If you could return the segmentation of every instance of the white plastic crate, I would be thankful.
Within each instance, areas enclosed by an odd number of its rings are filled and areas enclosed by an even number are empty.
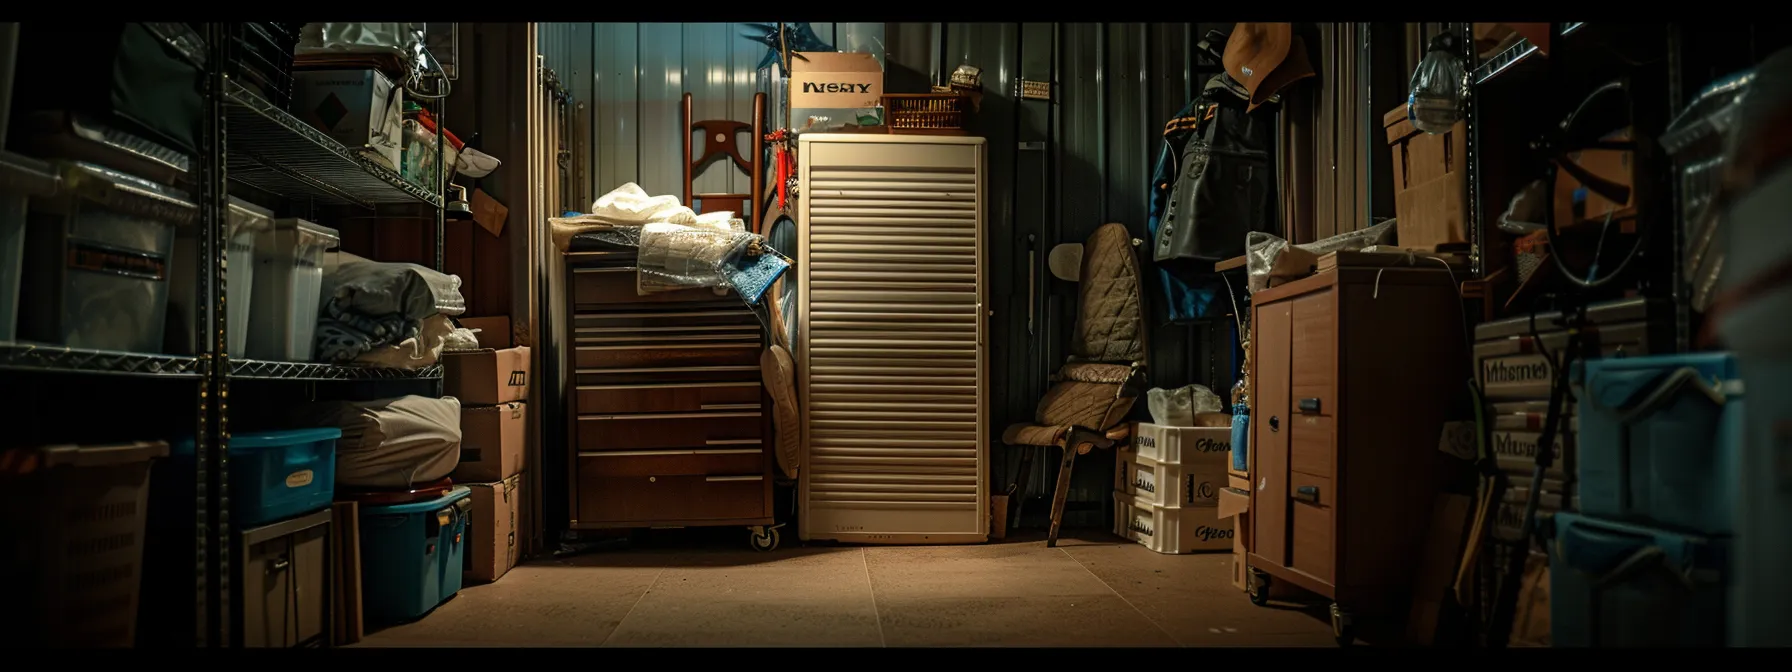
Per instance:
[[[254,255],[257,268],[249,317],[247,356],[255,359],[281,361],[310,361],[321,299],[325,251],[338,245],[340,237],[336,230],[299,219],[276,219],[271,228],[259,234],[255,240]]]
[[[1143,455],[1134,455],[1130,465],[1124,465],[1123,487],[1117,489],[1129,495],[1149,500],[1154,505],[1170,508],[1179,508],[1195,506],[1216,506],[1219,490],[1227,485],[1227,473],[1225,463],[1214,460],[1205,460],[1189,465],[1155,461]]]
[[[1134,449],[1140,456],[1162,463],[1187,464],[1209,460],[1223,466],[1230,464],[1231,441],[1231,427],[1171,427],[1139,422],[1135,429]]]
[[[1137,542],[1156,552],[1167,554],[1184,554],[1202,552],[1230,552],[1233,548],[1235,518],[1219,518],[1217,506],[1203,506],[1176,508],[1157,506],[1142,496],[1130,496],[1117,490],[1114,494],[1115,504],[1114,525],[1115,534]]]

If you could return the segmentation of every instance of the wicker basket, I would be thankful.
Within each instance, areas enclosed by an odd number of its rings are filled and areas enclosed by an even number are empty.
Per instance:
[[[886,126],[893,133],[911,132],[962,131],[964,127],[967,98],[956,93],[930,93],[926,94],[886,94],[882,98],[886,116]]]

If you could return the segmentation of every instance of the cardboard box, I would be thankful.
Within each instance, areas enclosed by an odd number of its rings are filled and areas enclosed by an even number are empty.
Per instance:
[[[880,107],[884,84],[884,71],[874,55],[866,53],[814,52],[796,52],[791,59],[790,85],[788,106],[793,109],[808,108],[858,109]]]
[[[506,316],[494,316],[492,317],[470,317],[457,319],[461,326],[470,329],[478,330],[475,335],[481,348],[498,349],[509,348],[514,344],[510,318]]]
[[[519,516],[522,508],[521,475],[514,475],[499,482],[468,484],[473,502],[469,534],[472,544],[463,568],[464,579],[471,582],[486,583],[495,581],[514,567],[518,559]]]
[[[1634,152],[1609,149],[1588,149],[1568,154],[1567,158],[1595,177],[1629,188],[1628,198],[1622,202],[1611,201],[1590,190],[1580,191],[1585,188],[1574,176],[1565,171],[1558,171],[1553,198],[1554,215],[1557,231],[1563,231],[1584,223],[1603,225],[1607,212],[1611,213],[1614,222],[1624,233],[1634,233],[1637,214],[1636,167]],[[1622,142],[1632,140],[1630,129],[1623,129],[1606,136],[1603,141]]]
[[[1466,171],[1467,149],[1466,121],[1460,121],[1447,133],[1432,134],[1419,131],[1407,118],[1407,106],[1403,104],[1385,114],[1383,120],[1391,147],[1398,237],[1400,246],[1422,248],[1466,242],[1468,208]]]
[[[462,437],[460,462],[451,476],[456,482],[490,482],[502,480],[522,472],[525,468],[526,452],[525,447],[527,408],[523,402],[508,402],[494,406],[463,406],[461,410]]]
[[[443,352],[444,372],[444,393],[457,399],[465,406],[494,405],[526,399],[528,392],[530,365],[530,349],[524,346],[502,349],[489,349],[467,352]]]
[[[294,92],[292,110],[296,116],[343,144],[396,171],[401,164],[403,127],[403,90],[384,74],[375,69],[345,69],[341,70],[304,70],[293,72]]]
[[[1248,576],[1246,554],[1248,547],[1246,538],[1248,531],[1248,514],[1250,502],[1249,485],[1248,480],[1234,477],[1228,480],[1228,486],[1219,493],[1217,511],[1219,518],[1232,518],[1234,530],[1232,551],[1233,557],[1232,577],[1234,586],[1240,590],[1248,590]]]

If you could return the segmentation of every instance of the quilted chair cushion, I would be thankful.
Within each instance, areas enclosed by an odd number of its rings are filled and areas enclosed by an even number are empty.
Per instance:
[[[1065,380],[1052,386],[1039,405],[1035,422],[1012,425],[1004,432],[1003,441],[1009,445],[1055,446],[1072,427],[1083,427],[1099,431],[1111,428],[1122,422],[1136,400],[1136,396],[1115,396],[1125,388],[1118,384],[1096,383]]]
[[[1145,346],[1139,270],[1130,233],[1123,224],[1109,223],[1098,228],[1085,243],[1079,288],[1079,312],[1070,344],[1070,352],[1076,360],[1113,363],[1144,363],[1146,350]]]

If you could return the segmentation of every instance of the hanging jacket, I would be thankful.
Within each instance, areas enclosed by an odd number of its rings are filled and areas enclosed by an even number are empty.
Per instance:
[[[1199,124],[1197,109],[1202,107],[1202,97],[1197,97],[1176,114],[1166,125],[1164,141],[1151,179],[1147,223],[1148,232],[1154,241],[1160,240],[1160,226],[1176,182],[1179,165],[1177,150]],[[1172,268],[1163,264],[1153,264],[1153,272],[1163,289],[1167,323],[1192,321],[1205,315],[1221,292],[1210,276],[1191,272],[1185,268]]]
[[[1194,106],[1200,112],[1196,127],[1183,142],[1180,162],[1155,242],[1154,258],[1160,265],[1193,262],[1200,268],[1244,253],[1246,234],[1257,231],[1281,234],[1273,216],[1274,164],[1271,152],[1274,117],[1268,114],[1251,115],[1224,73],[1211,78]]]

